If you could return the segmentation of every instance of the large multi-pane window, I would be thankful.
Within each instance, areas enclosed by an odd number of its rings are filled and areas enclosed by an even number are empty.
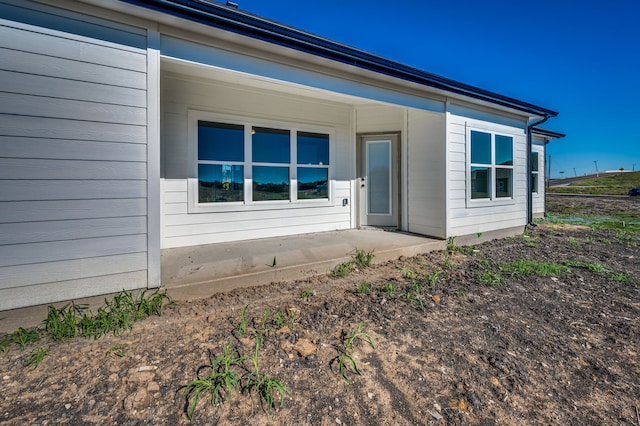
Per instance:
[[[470,199],[475,200],[489,200],[513,198],[513,137],[475,130],[470,130]]]
[[[202,205],[212,205],[218,203],[252,204],[257,203],[329,199],[330,137],[328,133],[302,131],[296,129],[277,126],[270,127],[245,124],[231,124],[215,121],[197,120],[197,169],[198,179],[197,204]]]

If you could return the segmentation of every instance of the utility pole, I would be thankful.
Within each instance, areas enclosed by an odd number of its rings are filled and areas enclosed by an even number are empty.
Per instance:
[[[551,174],[551,155],[549,155],[548,164],[547,184],[547,188],[551,187],[550,186]]]
[[[573,168],[574,172],[574,177],[577,177],[577,173],[575,167]]]
[[[598,167],[597,160],[594,160],[595,165],[596,169],[596,176],[599,177],[599,172]]]

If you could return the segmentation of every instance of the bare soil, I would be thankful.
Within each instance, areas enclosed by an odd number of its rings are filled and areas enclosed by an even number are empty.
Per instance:
[[[167,307],[161,317],[150,317],[119,336],[110,335],[96,340],[80,339],[60,343],[44,339],[36,344],[49,352],[37,369],[26,365],[31,348],[21,351],[16,346],[0,359],[0,424],[17,425],[99,424],[354,425],[640,425],[640,240],[637,234],[575,226],[541,225],[527,229],[526,235],[464,248],[430,253],[357,270],[343,278],[324,277],[289,283],[278,283],[226,293]],[[262,372],[283,382],[290,392],[281,406],[270,409],[256,392],[232,392],[230,399],[214,407],[207,395],[201,397],[191,421],[186,414],[185,386],[209,367],[228,342],[244,356],[254,352],[256,329],[265,331],[258,362]],[[579,266],[553,276],[512,274],[502,267],[507,262],[521,259],[561,263],[568,261],[605,265],[608,273]],[[608,213],[605,209],[640,213],[640,203],[628,199],[612,200],[565,198],[548,203],[551,210],[573,209],[588,214]],[[357,340],[352,352],[361,376],[348,369],[349,384],[339,375],[337,359],[346,335],[360,324],[375,342],[375,350],[364,340]],[[289,328],[277,328],[275,312],[296,312]],[[248,330],[242,339],[237,332],[243,307],[247,305]],[[355,289],[364,281],[372,290],[368,295]],[[267,308],[273,313],[262,327],[261,320]],[[502,283],[487,284],[500,273]],[[312,294],[304,300],[300,294],[309,288]],[[252,369],[246,360],[240,374]]]

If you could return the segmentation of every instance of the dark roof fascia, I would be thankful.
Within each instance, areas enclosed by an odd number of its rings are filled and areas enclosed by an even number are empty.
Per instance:
[[[512,98],[452,80],[369,53],[313,34],[224,5],[204,0],[119,0],[127,3],[140,6],[174,16],[257,39],[382,74],[468,97],[539,116],[555,117],[559,114],[554,111]]]
[[[551,139],[558,139],[566,137],[566,134],[561,133],[545,129],[539,127],[535,127],[532,129],[532,133],[541,136],[547,137]]]

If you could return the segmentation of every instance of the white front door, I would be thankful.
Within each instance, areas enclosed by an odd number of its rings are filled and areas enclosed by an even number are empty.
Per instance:
[[[399,192],[398,183],[398,135],[385,135],[383,136],[368,136],[360,138],[360,226],[398,227],[398,196]]]

